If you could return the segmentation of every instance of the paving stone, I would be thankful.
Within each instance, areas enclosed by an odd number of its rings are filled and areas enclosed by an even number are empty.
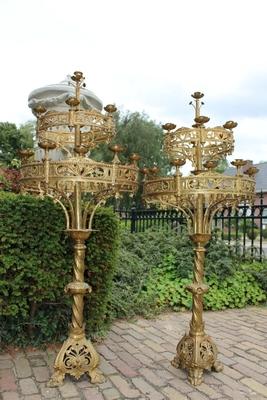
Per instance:
[[[102,371],[104,375],[109,375],[117,373],[116,369],[108,362],[102,357],[100,361],[100,370]]]
[[[40,386],[41,394],[43,399],[50,399],[57,398],[59,395],[58,389],[57,388],[53,388],[47,387],[46,383],[40,383],[39,388]]]
[[[24,357],[19,358],[15,359],[15,363],[16,373],[18,377],[19,378],[26,378],[31,376],[32,375],[32,371],[28,359]]]
[[[117,388],[121,394],[127,398],[133,398],[137,397],[141,394],[140,391],[132,388],[127,381],[120,376],[118,375],[113,375],[109,377],[112,382]]]
[[[16,391],[17,389],[16,380],[15,382],[15,377],[14,373],[12,369],[6,369],[4,370],[0,370],[0,392],[9,391]]]
[[[114,367],[122,374],[127,377],[133,377],[138,375],[138,374],[135,370],[130,367],[123,361],[119,359],[118,359],[111,362]]]
[[[13,361],[9,359],[3,359],[1,360],[0,358],[0,369],[5,369],[12,368],[13,366]]]
[[[19,384],[22,392],[22,394],[27,395],[35,394],[38,393],[38,389],[35,383],[32,378],[24,378],[19,380]]]
[[[233,367],[235,369],[244,375],[250,377],[263,384],[267,383],[267,376],[264,375],[259,373],[254,370],[251,369],[244,364],[234,364]]]
[[[61,386],[59,386],[59,390],[63,398],[69,398],[74,397],[78,395],[78,392],[76,387],[74,383],[69,381],[65,381],[65,383]]]
[[[160,377],[159,374],[148,368],[142,368],[138,371],[141,376],[142,376],[149,382],[156,386],[157,386],[161,387],[166,385],[166,380]]]
[[[178,391],[182,393],[186,394],[190,392],[192,392],[192,386],[188,381],[184,381],[176,379],[173,379],[169,381],[169,385],[176,389]]]
[[[129,366],[134,369],[139,368],[143,365],[137,359],[127,352],[126,351],[122,351],[122,352],[117,353],[118,357],[129,365]]]
[[[109,360],[113,360],[117,358],[117,355],[109,349],[108,348],[107,346],[103,344],[104,345],[100,345],[97,347],[97,351],[106,359]]]
[[[172,400],[186,400],[189,398],[183,394],[182,394],[172,387],[171,386],[167,386],[163,389],[163,393],[167,396],[167,399]],[[164,396],[163,399],[164,400]]]
[[[149,347],[153,350],[158,353],[164,352],[167,350],[164,347],[152,340],[147,339],[147,340],[144,341],[144,344]]]
[[[83,394],[86,400],[104,400],[104,398],[100,392],[95,388],[90,388],[83,390]]]
[[[14,391],[10,392],[4,392],[2,395],[2,399],[5,400],[20,400],[18,392],[13,392]]]
[[[64,385],[59,388],[48,388],[46,384],[52,371],[57,350],[49,348],[47,352],[21,351],[13,355],[0,353],[0,400],[7,400],[125,400],[221,400],[262,400],[267,397],[267,352],[266,348],[267,334],[267,317],[267,309],[254,307],[242,310],[227,310],[223,312],[206,312],[204,317],[207,331],[218,342],[219,358],[225,365],[222,373],[204,372],[204,384],[194,388],[187,379],[187,371],[175,368],[169,364],[174,355],[177,342],[189,325],[191,313],[171,313],[165,314],[156,319],[132,323],[121,321],[113,325],[110,336],[98,347],[102,355],[100,367],[107,379],[104,383],[97,385],[92,384],[86,375],[77,381],[67,375]]]
[[[31,357],[29,360],[29,362],[32,368],[33,367],[46,366],[46,362],[43,356],[42,358],[40,357]]]
[[[221,396],[221,394],[217,392],[219,391],[213,389],[212,387],[208,385],[204,382],[198,387],[197,386],[197,390],[204,393],[209,399],[219,399]],[[205,381],[205,376],[204,379]]]
[[[162,393],[161,393],[155,388],[146,382],[146,380],[142,377],[137,377],[132,379],[133,384],[139,389],[141,393],[145,395],[148,399],[155,400],[164,400]]]
[[[1,353],[0,356],[0,360],[12,360],[12,356],[8,353]]]
[[[44,382],[48,381],[50,376],[50,372],[48,368],[49,367],[44,367],[40,366],[42,367],[33,367],[33,371],[35,378],[37,382]]]
[[[105,399],[106,400],[115,400],[120,398],[120,393],[114,388],[108,388],[110,389],[106,389],[103,391],[103,395]]]
[[[242,383],[246,385],[254,391],[258,393],[267,397],[267,387],[258,382],[253,379],[249,378],[245,378],[241,380]]]

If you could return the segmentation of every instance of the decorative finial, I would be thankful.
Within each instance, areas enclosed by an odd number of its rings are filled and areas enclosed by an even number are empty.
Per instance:
[[[204,102],[200,101],[201,98],[205,96],[204,95],[202,92],[195,92],[190,96],[194,98],[195,102],[195,104],[194,105],[192,101],[188,104],[192,105],[195,110],[195,118],[199,117],[200,115],[200,110],[202,105],[204,105]]]
[[[227,129],[231,130],[235,128],[238,124],[239,123],[229,120],[231,121],[227,121],[223,126],[226,130]]]
[[[113,104],[109,104],[105,106],[104,109],[106,112],[110,114],[116,112],[117,110],[116,106]]]
[[[162,124],[162,128],[168,132],[169,133],[170,131],[175,129],[176,127],[176,125],[172,123],[167,123],[163,125]]]

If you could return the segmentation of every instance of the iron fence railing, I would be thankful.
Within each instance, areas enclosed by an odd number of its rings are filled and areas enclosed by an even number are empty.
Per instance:
[[[258,199],[258,203],[252,206],[245,204],[241,205],[235,209],[231,208],[226,208],[217,212],[214,218],[214,223],[213,228],[216,232],[228,245],[231,252],[242,258],[253,260],[263,261],[267,255],[267,204],[264,204],[264,195],[261,193]],[[186,225],[186,221],[182,212],[174,210],[146,209],[137,209],[133,207],[129,210],[116,210],[121,220],[131,233],[142,232],[151,227],[166,227],[172,229],[176,229],[179,233]]]

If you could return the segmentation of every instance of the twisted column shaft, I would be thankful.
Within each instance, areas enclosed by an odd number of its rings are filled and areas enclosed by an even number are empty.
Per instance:
[[[85,267],[84,263],[86,247],[83,240],[77,240],[74,246],[74,274],[73,279],[74,283],[77,282],[84,282],[84,271]],[[83,300],[84,294],[82,293],[73,294],[72,317],[72,328],[78,328],[83,329],[83,320],[84,298]]]
[[[190,287],[193,296],[192,311],[192,317],[190,325],[190,334],[194,335],[199,334],[204,334],[203,311],[203,295],[204,291],[202,286],[203,284],[204,269],[205,249],[201,244],[202,243],[197,243],[195,249],[194,264],[193,283]]]

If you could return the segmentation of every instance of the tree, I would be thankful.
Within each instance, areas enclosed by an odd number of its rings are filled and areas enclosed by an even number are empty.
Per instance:
[[[115,143],[123,146],[125,150],[119,156],[122,162],[124,163],[129,161],[129,156],[133,153],[138,153],[141,157],[139,164],[140,168],[145,165],[149,167],[156,164],[160,167],[163,174],[165,175],[169,164],[166,156],[163,151],[163,132],[160,126],[150,119],[146,114],[137,112],[129,112],[129,111],[124,114],[120,112],[116,112],[115,116],[117,135],[111,142],[110,146]],[[108,150],[106,145],[103,145],[93,151],[93,158],[99,160],[109,162],[112,160],[112,152]]]
[[[219,160],[218,164],[215,170],[216,170],[216,172],[220,173],[224,173],[225,171],[229,166],[229,164],[226,158],[222,158],[224,159]]]
[[[29,121],[18,128],[14,123],[4,122],[0,122],[0,163],[5,166],[10,166],[13,159],[18,158],[18,151],[23,148],[32,148],[33,146],[34,123]]]
[[[129,112],[124,113],[118,112],[114,116],[116,123],[117,136],[112,140],[110,146],[115,143],[124,146],[124,152],[119,154],[119,158],[123,164],[129,162],[129,156],[133,153],[137,153],[142,157],[138,164],[141,169],[144,166],[151,167],[155,164],[159,166],[160,169],[159,174],[165,176],[169,168],[169,162],[163,151],[163,132],[161,127],[148,117],[145,113],[133,112]],[[106,145],[101,145],[92,152],[92,157],[99,161],[111,162],[113,155]],[[129,196],[125,196],[120,202],[120,207],[129,207],[131,203]],[[136,196],[135,201],[139,207],[141,204],[141,189]]]

